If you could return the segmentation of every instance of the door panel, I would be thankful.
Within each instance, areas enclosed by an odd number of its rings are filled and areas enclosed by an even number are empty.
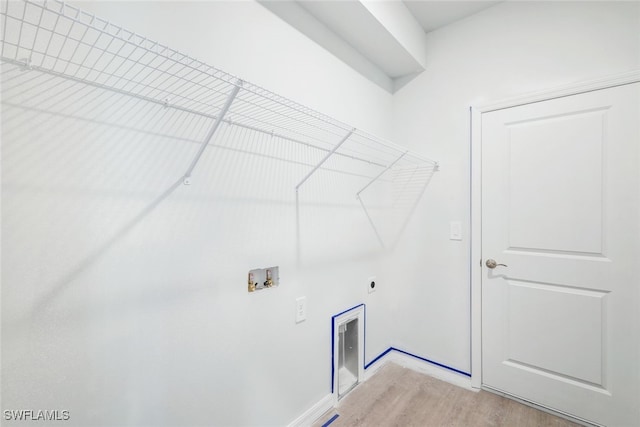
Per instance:
[[[540,250],[564,253],[570,252],[602,254],[602,181],[603,173],[602,154],[605,145],[603,123],[607,109],[528,120],[505,124],[509,133],[507,142],[509,181],[509,247],[527,250]],[[538,209],[552,205],[554,209]]]
[[[484,268],[482,290],[483,385],[595,423],[606,425],[640,425],[640,217],[640,84],[637,83],[485,113],[482,117],[482,259],[492,258],[507,267]]]
[[[604,309],[606,293],[569,287],[513,280],[507,280],[508,311],[505,323],[508,327],[505,346],[506,350],[505,359],[515,364],[545,373],[559,376],[592,385],[603,386],[604,380],[603,363],[605,346],[603,344]],[[589,332],[580,334],[574,332],[583,330]]]

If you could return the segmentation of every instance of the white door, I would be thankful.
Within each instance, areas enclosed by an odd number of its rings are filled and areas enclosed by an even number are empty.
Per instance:
[[[640,82],[486,113],[482,114],[482,385],[597,424],[611,426],[640,426],[640,124]],[[506,265],[488,269],[486,262],[489,258]]]

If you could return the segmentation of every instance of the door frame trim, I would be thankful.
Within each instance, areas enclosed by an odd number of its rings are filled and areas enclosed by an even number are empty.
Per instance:
[[[470,108],[471,116],[470,147],[470,208],[471,212],[470,237],[470,261],[471,325],[471,385],[475,388],[482,388],[482,256],[482,232],[481,228],[482,220],[481,214],[482,200],[482,166],[481,162],[482,146],[482,114],[502,109],[565,97],[598,90],[640,82],[640,69],[592,80],[584,81],[532,93]]]

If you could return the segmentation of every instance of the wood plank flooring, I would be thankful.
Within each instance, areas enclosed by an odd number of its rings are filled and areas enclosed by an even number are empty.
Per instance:
[[[414,371],[392,363],[386,363],[374,376],[364,383],[359,385],[340,401],[337,407],[323,415],[313,426],[320,427],[332,418],[336,413],[340,416],[330,423],[330,427],[381,426],[414,426],[426,427],[430,426],[465,427],[475,426],[535,427],[573,427],[579,425],[500,396],[484,391],[474,392]]]

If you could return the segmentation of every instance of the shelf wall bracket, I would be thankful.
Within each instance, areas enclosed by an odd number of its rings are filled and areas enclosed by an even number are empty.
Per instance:
[[[361,189],[356,193],[356,195],[358,199],[360,198],[360,194],[365,190],[383,175],[390,169],[408,153],[408,151],[405,151],[397,158],[384,169],[376,176],[372,179]]]
[[[341,145],[349,139],[356,129],[352,128],[332,149],[295,187],[296,224],[296,235],[297,259],[298,265],[300,265],[301,259],[301,246],[300,223],[299,191],[299,189],[321,166],[339,149]]]
[[[374,232],[382,248],[385,248],[385,245],[380,235],[376,226],[360,196],[360,194],[376,181],[390,169],[408,153],[408,151],[405,151],[384,169],[376,176],[369,181],[365,186],[356,193],[356,197],[361,205]]]
[[[333,147],[333,148],[307,175],[296,185],[295,189],[297,194],[299,189],[318,169],[337,151],[344,142],[346,142],[356,129],[354,128],[349,131],[347,135],[345,135],[339,143]]]
[[[183,179],[183,185],[191,185],[191,174],[195,168],[208,145],[222,122],[243,84],[242,80],[238,80],[238,81],[230,93],[225,103],[216,117],[213,125],[206,136],[199,150],[196,154],[189,167],[185,173]]]
[[[380,244],[384,250],[385,246],[384,242],[381,237],[376,226],[371,217],[362,200],[358,194],[356,197],[361,205],[374,232]]]

